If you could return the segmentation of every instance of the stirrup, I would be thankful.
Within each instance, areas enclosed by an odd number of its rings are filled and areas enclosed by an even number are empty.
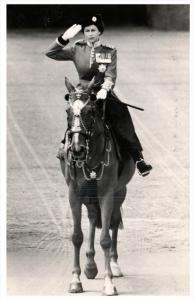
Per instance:
[[[138,174],[143,177],[144,177],[150,174],[150,170],[148,171],[146,171],[142,173],[138,170]]]

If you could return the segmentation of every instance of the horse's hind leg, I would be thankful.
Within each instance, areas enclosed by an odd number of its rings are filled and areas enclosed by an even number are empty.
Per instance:
[[[90,279],[94,279],[96,276],[98,272],[98,270],[96,264],[94,260],[95,252],[94,244],[95,238],[95,227],[94,220],[90,218],[89,220],[90,224],[89,229],[89,233],[88,248],[86,254],[87,260],[85,266],[84,272],[87,278]]]
[[[83,235],[81,227],[81,203],[79,198],[75,197],[70,197],[70,202],[72,213],[74,230],[73,228],[72,240],[74,248],[74,264],[72,274],[73,272],[73,277],[71,282],[70,285],[69,292],[72,293],[79,293],[83,292],[82,284],[80,280],[81,269],[80,266],[80,249],[83,242]]]
[[[111,258],[110,264],[112,272],[114,277],[122,277],[123,275],[119,266],[118,261],[117,263],[118,258],[117,247],[117,242],[118,230],[119,224],[118,226],[114,226],[112,229],[112,239],[111,250],[110,254]]]

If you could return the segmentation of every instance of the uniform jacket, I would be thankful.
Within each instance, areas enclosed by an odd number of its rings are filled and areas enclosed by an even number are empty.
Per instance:
[[[45,54],[50,58],[60,61],[73,61],[76,68],[79,76],[79,80],[82,86],[86,87],[95,75],[100,79],[99,84],[99,88],[103,86],[108,92],[115,84],[117,73],[117,53],[114,47],[103,44],[99,41],[94,44],[94,47],[88,42],[84,40],[79,40],[70,46],[66,46],[70,41],[64,41],[61,36],[49,46]]]

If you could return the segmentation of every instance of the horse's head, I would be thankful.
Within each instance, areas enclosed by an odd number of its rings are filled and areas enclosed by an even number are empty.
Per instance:
[[[71,84],[67,78],[65,78],[65,82],[67,89],[69,93],[65,97],[69,104],[67,111],[68,129],[68,139],[69,137],[68,145],[68,149],[71,153],[72,159],[75,160],[83,161],[87,159],[89,148],[89,141],[92,134],[95,122],[95,115],[96,113],[94,101],[94,95],[91,94],[92,82],[88,86],[87,90],[84,90],[81,86],[75,87]]]

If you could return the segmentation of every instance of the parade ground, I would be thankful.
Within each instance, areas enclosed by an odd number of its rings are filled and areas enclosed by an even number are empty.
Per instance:
[[[145,160],[153,165],[153,172],[143,179],[136,173],[127,188],[127,195],[123,208],[124,229],[119,231],[118,244],[119,261],[124,277],[114,279],[119,295],[187,296],[189,292],[189,156],[189,32],[152,30],[140,27],[107,28],[103,36],[103,42],[116,46],[118,54],[118,76],[115,90],[122,101],[144,108],[145,112],[129,109],[144,150]],[[71,242],[72,224],[71,213],[68,202],[68,189],[60,170],[59,162],[56,158],[57,149],[66,129],[66,117],[64,96],[67,92],[63,81],[66,75],[74,85],[78,83],[78,77],[72,62],[60,62],[49,59],[44,54],[45,50],[56,37],[63,32],[63,29],[35,31],[27,30],[8,31],[7,46],[7,216],[7,290],[8,296],[59,296],[68,295],[68,289],[71,278],[73,259],[73,247]],[[96,232],[96,260],[99,272],[95,280],[88,280],[82,271],[81,278],[84,290],[83,296],[101,295],[103,287],[104,256],[99,244],[100,229]],[[87,243],[88,229],[87,212],[83,206],[82,224],[84,235],[84,241],[81,251],[81,266],[83,271]]]

